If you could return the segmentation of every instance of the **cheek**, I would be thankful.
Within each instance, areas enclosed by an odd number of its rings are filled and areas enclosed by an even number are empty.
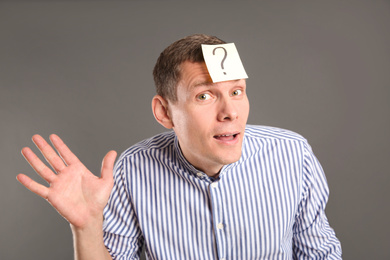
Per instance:
[[[187,139],[191,146],[197,145],[200,143],[204,144],[210,131],[209,130],[210,126],[212,126],[212,121],[211,123],[207,113],[199,113],[197,114],[187,114],[181,118],[181,121],[177,124],[179,124],[177,130],[182,137]]]
[[[192,106],[179,106],[172,109],[172,113],[171,113],[175,131],[177,135],[191,135],[191,138],[195,138],[207,134],[212,127],[213,123],[216,119],[216,113],[214,107],[206,106],[190,107]]]
[[[247,118],[249,114],[250,107],[248,99],[247,98],[245,103],[244,101],[241,107],[241,112],[243,116],[243,117]]]
[[[194,127],[192,125],[194,120],[189,119],[194,117],[184,109],[177,109],[174,114],[173,112],[172,115],[172,120],[174,125],[174,129],[177,135],[188,135]]]

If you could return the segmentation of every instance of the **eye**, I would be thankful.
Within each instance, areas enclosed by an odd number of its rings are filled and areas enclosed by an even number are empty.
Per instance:
[[[237,96],[241,94],[242,92],[242,90],[236,89],[238,90],[235,90],[232,92],[232,96]]]
[[[204,93],[199,95],[198,95],[197,99],[198,97],[198,99],[203,101],[206,100],[210,99],[211,95],[210,97],[210,94]]]

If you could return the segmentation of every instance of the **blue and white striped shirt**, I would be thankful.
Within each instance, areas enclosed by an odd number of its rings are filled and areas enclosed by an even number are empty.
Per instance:
[[[110,198],[104,212],[104,240],[107,248],[114,259],[139,259],[143,243],[146,247],[146,255],[148,259],[309,259],[341,259],[341,246],[333,230],[329,225],[324,211],[328,197],[328,187],[324,173],[306,140],[296,133],[276,128],[248,125],[245,132],[241,160],[223,167],[218,178],[214,179],[194,168],[183,156],[174,132],[163,133],[134,145],[122,154],[116,165],[115,172],[115,184]]]

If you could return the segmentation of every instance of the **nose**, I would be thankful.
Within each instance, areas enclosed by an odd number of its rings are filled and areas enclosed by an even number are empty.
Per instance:
[[[229,98],[225,98],[220,100],[220,104],[218,114],[218,121],[232,121],[237,119],[238,117],[238,113],[233,100]]]

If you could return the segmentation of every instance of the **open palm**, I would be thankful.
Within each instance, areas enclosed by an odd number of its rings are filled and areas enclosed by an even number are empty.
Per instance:
[[[18,174],[17,179],[27,188],[45,199],[70,223],[76,227],[83,227],[92,219],[102,218],[102,212],[108,200],[113,184],[113,167],[116,156],[116,151],[109,151],[103,160],[101,174],[100,178],[91,173],[70,150],[57,135],[51,135],[50,140],[60,155],[39,135],[34,135],[33,141],[54,170],[54,172],[45,164],[27,147],[22,149],[22,154],[37,173],[51,185],[48,187],[40,184],[23,174]]]

